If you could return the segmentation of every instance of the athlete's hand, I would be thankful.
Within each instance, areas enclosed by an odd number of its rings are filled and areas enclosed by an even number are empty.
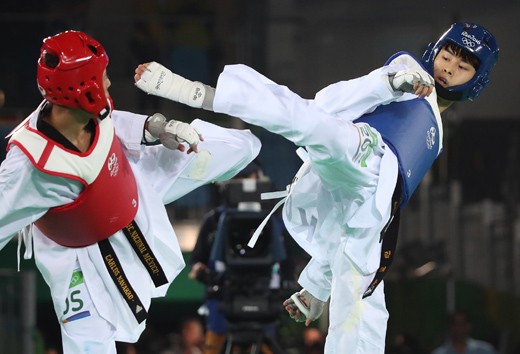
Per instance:
[[[189,278],[195,280],[196,280],[199,273],[201,272],[205,272],[209,271],[209,269],[206,264],[205,264],[201,262],[198,262],[194,264],[191,270],[188,275]]]
[[[297,322],[305,322],[306,327],[313,321],[320,317],[323,311],[325,303],[315,297],[306,290],[302,289],[303,290],[292,295],[289,299],[285,300],[283,304],[286,310],[293,319]]]
[[[170,149],[177,149],[181,151],[185,151],[185,146],[181,143],[187,143],[190,147],[187,153],[195,152],[198,153],[198,148],[197,146],[199,142],[204,140],[199,130],[195,127],[183,122],[172,120],[168,121],[162,114],[156,113],[147,120],[146,132],[147,132],[155,139],[159,139],[164,146]],[[146,139],[149,140],[147,135]]]
[[[405,70],[394,73],[388,75],[390,84],[394,91],[401,91],[415,94],[420,98],[428,96],[432,93],[434,86],[434,81],[433,77],[421,68],[414,68],[412,69]]]
[[[136,84],[139,80],[140,80],[142,75],[143,75],[150,63],[143,63],[145,64],[140,64],[135,70],[134,80]]]
[[[161,64],[152,61],[151,63],[141,64],[135,69],[135,85],[146,93],[169,99],[173,101],[185,104],[195,108],[201,108],[206,94],[206,88],[202,83],[195,81],[195,82],[188,80],[183,77],[172,72]]]

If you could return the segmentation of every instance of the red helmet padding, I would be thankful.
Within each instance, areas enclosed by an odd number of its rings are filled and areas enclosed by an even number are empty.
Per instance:
[[[72,31],[67,31],[45,39],[41,51],[40,58],[38,62],[37,79],[39,89],[45,99],[55,104],[82,109],[98,116],[108,105],[108,98],[105,94],[103,82],[103,74],[108,64],[108,57],[104,49],[99,42],[82,32]],[[44,59],[46,52],[58,57],[59,61],[56,67],[52,68],[45,64]]]

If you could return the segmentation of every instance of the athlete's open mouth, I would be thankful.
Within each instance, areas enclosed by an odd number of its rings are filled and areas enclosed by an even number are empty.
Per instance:
[[[441,77],[438,77],[434,79],[436,80],[436,81],[444,87],[446,87],[448,84],[447,80],[445,78]]]

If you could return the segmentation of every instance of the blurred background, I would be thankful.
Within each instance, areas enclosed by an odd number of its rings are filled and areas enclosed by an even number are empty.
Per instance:
[[[361,76],[382,65],[394,53],[404,50],[420,58],[430,42],[435,41],[454,22],[476,22],[495,34],[500,47],[500,59],[490,75],[491,84],[474,103],[454,104],[444,115],[444,151],[417,190],[403,214],[396,259],[385,282],[390,317],[387,336],[388,353],[430,353],[443,342],[448,330],[446,316],[460,307],[472,313],[473,323],[472,336],[490,343],[501,354],[520,353],[520,220],[518,216],[520,163],[520,117],[516,103],[520,81],[520,70],[515,68],[520,52],[519,0],[506,0],[493,2],[481,0],[438,1],[256,0],[2,0],[0,7],[0,69],[0,136],[5,136],[43,100],[36,87],[36,64],[43,38],[70,29],[83,31],[100,41],[111,59],[108,69],[115,108],[145,114],[158,112],[188,122],[198,117],[227,127],[250,128],[264,143],[257,162],[279,191],[289,183],[301,164],[293,144],[260,128],[247,126],[237,119],[192,109],[144,94],[133,85],[134,68],[140,63],[156,60],[185,77],[215,86],[218,75],[226,64],[245,63],[305,98],[312,98],[318,90],[335,82]],[[22,262],[20,274],[16,270],[16,239],[0,253],[0,352],[5,353],[60,352],[59,329],[48,290],[32,260]],[[182,319],[194,316],[204,323],[197,310],[204,300],[204,286],[188,278],[186,269],[174,282],[165,298],[153,300],[149,323],[140,343],[180,332]],[[210,184],[167,206],[187,262],[193,249],[203,216],[218,204],[218,189]],[[278,338],[288,352],[301,353],[304,335],[302,325],[295,325],[283,319]],[[293,244],[296,275],[308,258]],[[325,317],[313,326],[323,334],[327,330]],[[4,159],[7,140],[0,138],[0,162]],[[149,353],[124,345],[120,352]],[[20,343],[32,343],[30,349],[22,348]]]

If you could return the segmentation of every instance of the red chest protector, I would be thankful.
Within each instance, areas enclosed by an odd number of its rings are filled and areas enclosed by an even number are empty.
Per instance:
[[[61,245],[69,247],[84,247],[106,239],[129,224],[134,218],[138,209],[138,195],[136,181],[128,161],[115,134],[112,120],[108,118],[96,123],[96,135],[94,143],[86,153],[79,153],[69,150],[49,139],[38,131],[26,125],[13,134],[9,144],[14,144],[21,148],[37,169],[49,174],[70,178],[80,181],[85,185],[85,189],[76,200],[68,204],[50,209],[42,218],[35,222],[36,226],[50,239]]]

